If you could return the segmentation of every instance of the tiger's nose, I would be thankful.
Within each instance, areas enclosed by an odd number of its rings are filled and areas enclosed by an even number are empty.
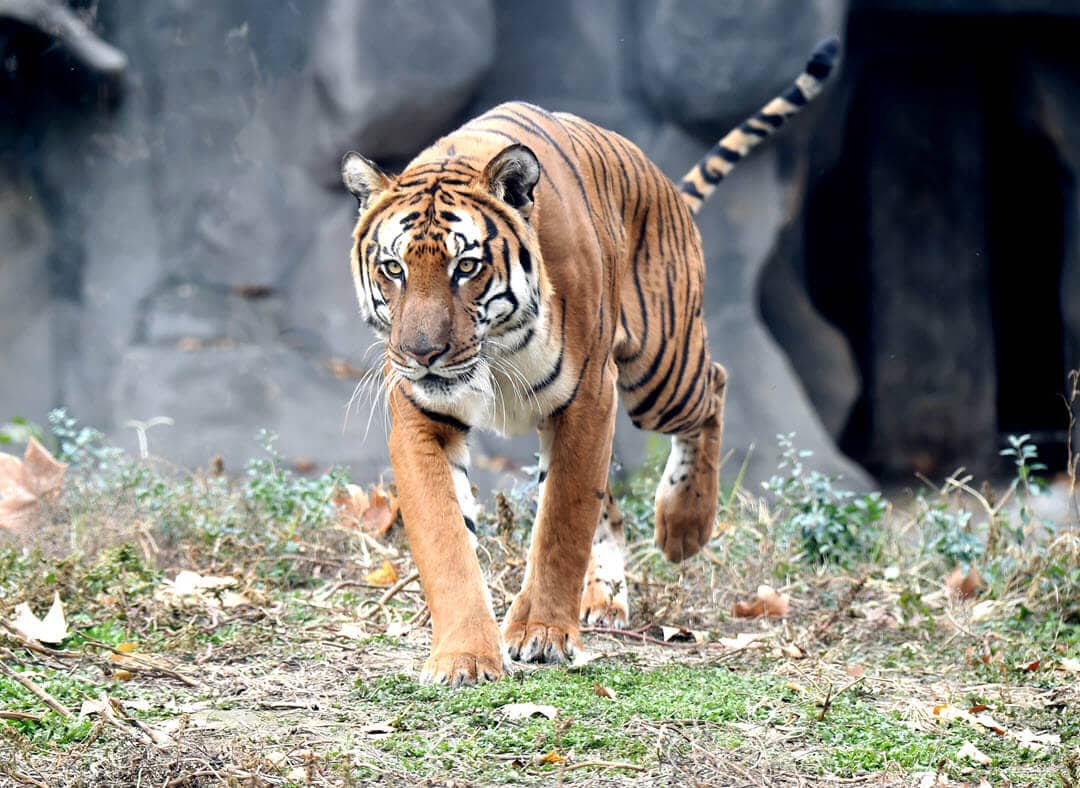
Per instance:
[[[415,340],[408,344],[402,344],[401,351],[417,361],[420,364],[426,367],[430,366],[435,360],[449,351],[450,347],[448,343],[439,348],[434,347],[430,344],[425,336],[421,335]]]

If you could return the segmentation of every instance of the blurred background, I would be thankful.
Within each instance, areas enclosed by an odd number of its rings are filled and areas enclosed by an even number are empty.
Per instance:
[[[857,486],[947,474],[961,464],[982,475],[996,472],[1004,434],[1031,432],[1052,472],[1065,467],[1067,372],[1080,366],[1080,220],[1076,190],[1080,150],[1080,3],[1070,0],[550,0],[297,0],[270,4],[257,0],[0,0],[0,421],[19,415],[40,421],[58,405],[132,450],[137,437],[125,422],[167,415],[176,423],[150,433],[153,453],[194,467],[219,454],[234,469],[259,449],[254,436],[264,426],[279,433],[282,453],[308,468],[344,463],[359,480],[388,471],[384,418],[364,395],[345,411],[360,377],[379,358],[355,305],[347,260],[356,202],[338,185],[339,157],[354,148],[393,171],[438,136],[501,101],[519,98],[580,115],[632,138],[674,179],[682,175],[721,133],[758,108],[798,73],[815,42],[836,31],[844,37],[844,64],[824,97],[773,143],[742,165],[699,216],[709,264],[707,310],[713,355],[730,369],[725,476],[732,478],[752,445],[746,478],[759,482],[776,466],[776,434],[793,432],[816,466]],[[494,474],[530,463],[536,441],[477,435],[477,464]],[[615,452],[625,468],[639,464],[645,438],[623,423]]]

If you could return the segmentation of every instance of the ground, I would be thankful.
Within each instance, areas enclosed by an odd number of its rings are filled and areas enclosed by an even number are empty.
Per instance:
[[[98,450],[66,450],[63,425],[54,451],[71,464],[62,489],[7,535],[0,553],[0,620],[12,623],[21,602],[41,617],[59,595],[69,627],[57,643],[38,643],[19,625],[0,625],[0,785],[94,786],[571,784],[576,785],[1080,785],[1080,531],[1076,522],[1043,523],[1026,506],[1024,470],[1003,494],[948,485],[902,507],[871,496],[858,498],[803,470],[794,451],[773,482],[769,504],[734,483],[725,490],[714,538],[702,554],[677,567],[665,562],[649,540],[651,470],[617,489],[628,523],[632,632],[586,631],[586,655],[571,667],[523,666],[498,683],[460,690],[420,686],[416,679],[430,643],[426,611],[388,489],[361,495],[336,474],[304,478],[272,455],[232,478],[218,466],[193,475]],[[526,484],[489,503],[479,550],[500,613],[520,581],[532,504]],[[943,581],[954,562],[982,573],[970,597]],[[755,598],[774,616],[736,616],[734,604]]]

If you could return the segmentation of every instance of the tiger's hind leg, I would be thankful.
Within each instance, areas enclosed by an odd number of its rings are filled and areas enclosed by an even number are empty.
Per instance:
[[[622,514],[613,496],[609,484],[604,505],[594,537],[580,605],[580,618],[585,625],[624,629],[628,624],[628,592],[625,575],[625,539]]]
[[[672,435],[672,448],[656,492],[655,503],[655,543],[670,561],[681,562],[699,552],[712,536],[719,492],[719,459],[723,425],[723,410],[727,371],[719,364],[713,363],[710,370],[708,387],[701,414],[691,425],[680,425],[680,429]]]

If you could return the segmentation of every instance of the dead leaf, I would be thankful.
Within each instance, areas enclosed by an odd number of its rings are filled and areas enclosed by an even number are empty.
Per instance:
[[[1016,669],[1026,672],[1035,672],[1039,670],[1041,663],[1041,659],[1035,659],[1028,662],[1022,662],[1015,665]]]
[[[746,632],[738,634],[735,638],[719,638],[718,643],[724,647],[737,650],[741,650],[749,648],[757,644],[764,645],[763,641],[772,637],[772,633],[753,633]]]
[[[513,703],[501,706],[495,710],[499,712],[509,720],[521,720],[530,718],[537,715],[552,719],[558,714],[558,710],[555,706],[530,703]]]
[[[860,663],[857,663],[846,666],[845,673],[854,678],[862,677],[865,673],[865,666]]]
[[[39,499],[59,489],[62,484],[67,468],[67,464],[57,461],[35,438],[30,437],[27,444],[22,467],[23,485],[29,492]]]
[[[0,454],[0,528],[16,529],[22,526],[38,512],[40,502],[54,496],[61,488],[67,465],[58,461],[34,438],[30,436],[22,460],[7,454]]]
[[[1028,729],[1023,729],[1019,731],[1009,731],[1008,736],[1016,740],[1022,749],[1026,749],[1034,751],[1038,751],[1043,749],[1047,746],[1055,746],[1061,744],[1061,738],[1059,734],[1037,734]]]
[[[399,508],[395,497],[380,485],[374,486],[370,494],[358,485],[348,484],[335,499],[345,521],[361,527],[367,532],[379,537],[384,537],[397,519]]]
[[[802,659],[807,656],[807,652],[800,645],[793,643],[781,645],[780,650],[781,655],[793,659]]]
[[[363,517],[363,525],[365,530],[378,537],[384,537],[392,526],[398,515],[398,506],[395,498],[380,486],[376,486],[371,493],[369,506]]]
[[[968,599],[974,596],[983,585],[982,578],[973,564],[966,574],[958,564],[945,580],[945,586],[948,592],[961,599]]]
[[[68,636],[69,632],[60,598],[58,592],[54,592],[54,600],[48,612],[43,620],[38,618],[30,609],[28,604],[24,602],[15,607],[16,616],[11,622],[11,626],[27,639],[49,644],[59,644]]]
[[[755,598],[749,602],[736,602],[732,609],[732,613],[735,617],[750,618],[763,616],[782,617],[788,615],[790,598],[786,595],[780,595],[771,587],[767,585],[760,585],[757,590]]]
[[[204,576],[190,570],[181,570],[171,584],[171,593],[182,596],[197,595],[205,591],[211,591],[237,585],[237,578],[230,576],[216,576],[210,575]]]
[[[397,729],[392,721],[386,721],[382,722],[374,723],[361,727],[360,732],[372,738],[384,738],[391,735],[397,731]]]
[[[984,766],[988,765],[992,762],[991,758],[980,751],[970,742],[966,742],[957,753],[956,759],[968,759],[976,763]]]
[[[539,764],[558,764],[567,760],[554,749],[541,756],[538,757],[536,762]]]
[[[221,593],[220,598],[222,607],[226,609],[248,606],[252,604],[251,600],[245,595],[233,590],[226,590]]]
[[[363,624],[355,622],[346,622],[341,625],[336,634],[341,637],[356,639],[364,637],[368,634],[366,629]]]
[[[398,574],[393,565],[389,560],[384,560],[381,567],[365,575],[365,582],[375,586],[388,587],[397,582],[399,578]]]
[[[1080,673],[1080,659],[1068,658],[1061,658],[1058,663],[1058,668],[1070,673]]]
[[[594,683],[593,686],[594,693],[599,697],[607,698],[613,700],[617,698],[617,694],[613,689],[603,686],[598,683]]]

